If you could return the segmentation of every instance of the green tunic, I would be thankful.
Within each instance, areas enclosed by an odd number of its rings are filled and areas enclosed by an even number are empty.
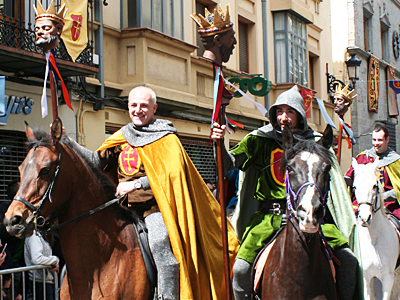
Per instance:
[[[234,155],[246,154],[247,160],[238,168],[244,172],[251,166],[258,172],[257,185],[256,184],[255,198],[260,201],[286,201],[286,194],[284,182],[284,173],[280,170],[278,161],[282,156],[283,151],[279,144],[273,139],[253,135],[249,135],[229,151]],[[281,225],[282,215],[267,214],[257,211],[252,216],[247,226],[242,238],[242,243],[239,251],[237,257],[252,263],[261,248],[267,244]],[[339,231],[332,221],[322,225],[322,230],[330,246],[334,249],[347,243],[347,241]]]

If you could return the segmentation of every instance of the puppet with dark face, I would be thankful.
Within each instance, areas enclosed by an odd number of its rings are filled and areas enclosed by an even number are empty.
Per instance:
[[[214,10],[214,13],[210,13],[206,7],[205,12],[205,17],[200,14],[199,15],[191,14],[192,19],[199,25],[198,33],[206,50],[202,56],[212,60],[215,64],[220,65],[224,62],[228,62],[237,42],[235,36],[235,32],[233,29],[233,23],[230,22],[229,5],[226,8],[225,13],[222,9],[221,3],[218,8]]]

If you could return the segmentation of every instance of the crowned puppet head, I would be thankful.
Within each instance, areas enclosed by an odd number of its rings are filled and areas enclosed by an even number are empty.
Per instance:
[[[38,5],[37,9],[34,4],[33,6],[36,14],[35,21],[35,27],[36,45],[42,48],[46,51],[53,49],[58,46],[58,39],[61,35],[64,24],[64,18],[66,14],[67,10],[64,3],[60,8],[57,13],[55,7],[53,0],[52,0],[49,6],[46,11],[44,9],[42,5],[38,0],[37,5]]]
[[[350,106],[351,105],[354,98],[357,97],[357,94],[353,96],[354,90],[349,90],[349,84],[347,84],[342,90],[339,85],[338,83],[334,95],[334,106],[335,104],[334,110],[339,116],[343,116],[347,111]]]
[[[228,62],[229,59],[237,42],[235,36],[235,32],[233,29],[233,24],[230,20],[230,5],[227,5],[224,13],[220,3],[217,10],[216,8],[212,14],[206,7],[205,12],[205,16],[201,15],[191,14],[192,19],[197,23],[199,27],[198,32],[202,40],[202,42],[206,50],[203,56],[212,60],[216,63],[220,65],[224,62]]]

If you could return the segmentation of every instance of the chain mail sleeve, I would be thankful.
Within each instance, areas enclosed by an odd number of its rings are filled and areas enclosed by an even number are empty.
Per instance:
[[[69,139],[69,144],[71,144],[72,148],[76,150],[80,153],[82,157],[89,161],[96,167],[100,169],[101,169],[104,167],[105,163],[101,161],[101,160],[97,153],[90,150],[82,146],[74,140],[73,139]]]

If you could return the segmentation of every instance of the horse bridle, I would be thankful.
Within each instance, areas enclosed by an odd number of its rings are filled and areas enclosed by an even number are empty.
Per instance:
[[[52,200],[51,195],[53,187],[58,175],[61,168],[60,165],[63,147],[60,142],[60,151],[58,161],[53,179],[39,203],[39,205],[35,206],[31,203],[25,199],[19,196],[15,196],[14,199],[21,202],[27,206],[33,213],[35,228],[37,231],[37,227],[43,227],[45,224],[45,218],[42,216],[40,214],[46,199],[49,198],[50,203]],[[49,231],[53,229],[57,229],[65,226],[76,221],[80,220],[97,212],[104,209],[113,204],[118,202],[124,196],[116,196],[116,198],[112,199],[96,208],[89,211],[58,225],[50,227],[47,231]],[[37,221],[40,220],[40,222]]]
[[[49,201],[52,202],[52,198],[51,195],[54,184],[58,176],[60,169],[60,163],[62,154],[62,150],[63,148],[60,144],[60,151],[58,159],[58,161],[53,179],[40,201],[38,206],[35,206],[31,203],[25,199],[21,197],[16,195],[13,199],[21,202],[27,206],[31,211],[33,211],[34,222],[35,226],[43,226],[45,222],[44,216],[40,216],[40,213],[43,207],[44,203],[47,198],[49,198]],[[37,221],[40,220],[40,223]]]
[[[372,213],[375,213],[381,209],[381,205],[379,202],[379,207],[377,207],[378,205],[379,187],[380,182],[377,180],[375,187],[376,193],[375,195],[372,203],[370,202],[365,201],[361,202],[358,202],[358,205],[359,207],[364,204],[372,207]]]
[[[293,202],[296,203],[299,195],[302,189],[308,186],[313,186],[316,188],[320,195],[324,210],[325,210],[326,204],[326,199],[328,194],[329,188],[328,186],[328,188],[324,195],[322,193],[320,189],[317,184],[312,182],[308,181],[302,184],[299,188],[296,193],[293,190],[290,184],[288,170],[286,170],[286,174],[284,184],[285,182],[286,188],[287,209],[289,213],[289,214],[288,218],[297,216],[296,215],[296,213],[291,202],[290,196],[293,196]]]

